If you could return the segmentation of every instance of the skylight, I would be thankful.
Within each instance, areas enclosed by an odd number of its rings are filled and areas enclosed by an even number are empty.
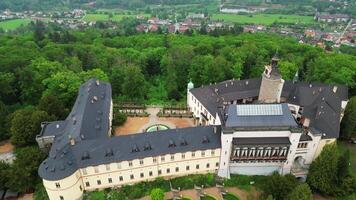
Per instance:
[[[237,105],[237,116],[272,116],[283,115],[282,106],[281,104],[261,104],[255,105],[257,104],[253,104],[249,105]]]

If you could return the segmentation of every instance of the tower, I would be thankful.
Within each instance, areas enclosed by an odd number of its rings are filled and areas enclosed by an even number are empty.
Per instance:
[[[284,83],[284,81],[279,73],[278,64],[279,59],[276,53],[272,59],[271,64],[272,65],[266,65],[264,71],[262,75],[262,79],[260,89],[259,96],[258,100],[262,103],[279,103]]]

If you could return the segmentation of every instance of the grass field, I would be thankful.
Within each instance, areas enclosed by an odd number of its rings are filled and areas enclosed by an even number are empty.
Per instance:
[[[30,23],[32,21],[29,19],[16,19],[12,20],[9,20],[0,22],[0,28],[4,29],[5,30],[12,30],[17,28],[21,26],[22,25],[26,25]]]
[[[85,21],[108,21],[109,19],[109,15],[105,14],[87,14],[84,18]],[[132,14],[134,15],[121,14],[117,14],[112,17],[113,22],[114,21],[120,21],[125,17],[135,17],[138,15]],[[150,17],[150,15],[146,14],[141,14],[146,17]]]
[[[290,23],[295,23],[310,24],[315,23],[313,17],[309,16],[290,15],[270,14],[264,14],[248,15],[226,14],[214,14],[212,17],[213,20],[223,20],[226,22],[238,23],[245,24],[258,24],[269,25],[275,22]]]

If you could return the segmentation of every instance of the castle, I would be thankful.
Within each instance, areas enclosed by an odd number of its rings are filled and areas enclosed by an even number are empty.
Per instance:
[[[187,106],[193,114],[196,127],[169,130],[113,137],[111,133],[112,107],[111,85],[93,78],[80,87],[78,96],[71,112],[64,121],[46,122],[42,123],[42,130],[36,139],[40,148],[48,152],[48,156],[41,164],[38,171],[51,200],[81,199],[84,191],[114,187],[146,180],[152,180],[158,177],[179,176],[197,173],[215,173],[221,177],[229,178],[230,174],[267,175],[277,170],[280,174],[293,173],[297,178],[305,179],[311,162],[318,156],[325,145],[333,142],[339,137],[340,122],[348,100],[348,89],[344,86],[283,80],[278,69],[278,57],[273,57],[271,65],[266,66],[261,78],[245,80],[230,80],[197,88],[190,82],[187,88]]]

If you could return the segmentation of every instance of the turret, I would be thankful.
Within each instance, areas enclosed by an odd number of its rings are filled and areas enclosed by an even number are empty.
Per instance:
[[[271,65],[266,65],[264,71],[262,75],[262,80],[260,88],[259,96],[258,100],[262,103],[279,103],[284,83],[284,81],[281,76],[279,71],[278,66],[279,59],[277,53],[276,53],[272,59],[271,61]]]

